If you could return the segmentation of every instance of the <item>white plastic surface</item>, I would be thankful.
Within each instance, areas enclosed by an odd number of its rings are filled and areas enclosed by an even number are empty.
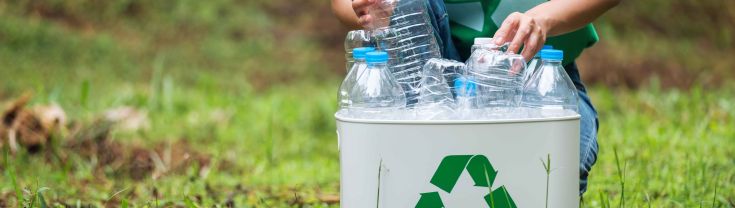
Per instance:
[[[548,207],[577,208],[579,200],[579,115],[567,117],[505,120],[437,121],[376,120],[353,119],[337,117],[337,122],[340,150],[341,178],[341,206],[350,208],[369,207],[415,207],[422,193],[438,191],[445,207],[488,207],[483,198],[489,191],[487,187],[476,187],[467,172],[462,173],[454,189],[448,194],[430,183],[431,178],[444,157],[452,155],[484,155],[498,173],[492,189],[504,186],[518,207],[523,208],[546,207],[546,173],[541,161],[550,155],[551,167]]]

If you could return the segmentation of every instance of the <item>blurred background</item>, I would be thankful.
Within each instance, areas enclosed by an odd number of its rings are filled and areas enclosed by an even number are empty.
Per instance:
[[[132,206],[339,207],[339,163],[333,114],[336,110],[336,90],[345,73],[343,40],[347,30],[332,15],[328,0],[287,1],[283,0],[188,0],[168,1],[116,0],[0,0],[0,111],[3,117],[0,207],[41,206]],[[583,207],[735,207],[735,58],[735,1],[711,0],[652,0],[644,1],[625,1],[595,22],[602,41],[586,51],[578,62],[600,116],[599,159],[591,174],[589,192],[584,196]]]

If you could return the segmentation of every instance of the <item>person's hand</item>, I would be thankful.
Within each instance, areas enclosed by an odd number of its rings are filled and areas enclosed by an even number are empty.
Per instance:
[[[516,12],[514,12],[506,18],[499,29],[498,29],[493,38],[497,46],[510,41],[508,52],[514,53],[518,53],[518,51],[523,45],[523,50],[521,54],[526,60],[530,60],[543,46],[545,42],[548,29],[544,27],[538,19],[532,15]]]
[[[372,21],[373,17],[369,14],[369,8],[377,2],[377,0],[353,0],[352,2],[352,6],[354,10],[356,15],[358,16],[358,24],[364,28],[368,27]]]
[[[355,12],[358,17],[358,24],[362,27],[367,29],[371,29],[380,28],[388,26],[389,22],[389,18],[392,12],[392,5],[380,1],[382,0],[352,0],[352,6]]]

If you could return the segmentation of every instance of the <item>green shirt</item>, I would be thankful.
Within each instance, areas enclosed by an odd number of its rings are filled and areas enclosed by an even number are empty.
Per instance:
[[[449,18],[452,37],[460,55],[464,59],[468,58],[475,37],[492,37],[505,18],[510,14],[514,12],[525,12],[539,4],[545,2],[545,0],[444,0],[446,5]],[[564,50],[564,55],[563,65],[566,65],[574,61],[581,53],[586,48],[591,46],[599,40],[599,38],[592,23],[580,29],[563,35],[547,38],[546,45],[553,45],[555,49]]]

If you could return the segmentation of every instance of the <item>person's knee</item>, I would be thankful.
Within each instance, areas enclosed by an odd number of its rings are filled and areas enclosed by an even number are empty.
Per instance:
[[[598,126],[598,122],[597,113],[586,94],[584,92],[580,92],[579,112],[581,116],[580,123],[580,177],[586,185],[586,178],[588,177],[589,173],[596,162],[599,148],[597,140]]]
[[[597,118],[595,113],[591,109],[584,107],[580,107],[580,113],[582,117],[580,121],[580,162],[583,164],[588,171],[595,162],[596,162],[598,150],[597,135]]]

